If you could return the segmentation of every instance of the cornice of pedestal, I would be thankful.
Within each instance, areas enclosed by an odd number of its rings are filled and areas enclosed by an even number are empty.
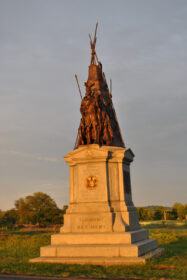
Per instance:
[[[125,162],[129,163],[133,161],[134,155],[131,149],[129,148],[124,148],[112,146],[100,146],[97,144],[92,144],[88,145],[83,145],[76,149],[70,152],[65,156],[64,157],[66,161],[69,165],[74,165],[78,163],[92,162],[99,161],[101,162],[110,160],[115,162],[117,161],[121,162],[125,161]]]

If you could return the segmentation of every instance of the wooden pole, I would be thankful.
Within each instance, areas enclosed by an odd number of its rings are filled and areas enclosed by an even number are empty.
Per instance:
[[[94,44],[96,44],[96,36],[98,24],[98,23],[97,21],[96,25],[94,39]]]
[[[110,79],[110,92],[112,95],[112,79]]]
[[[81,90],[79,84],[77,75],[75,73],[75,77],[79,91],[81,99],[82,101],[82,95]]]

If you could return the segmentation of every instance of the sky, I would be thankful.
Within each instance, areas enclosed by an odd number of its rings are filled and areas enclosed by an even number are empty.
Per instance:
[[[99,21],[96,49],[108,82],[112,77],[113,101],[126,147],[130,147],[136,156],[131,166],[131,176],[133,199],[135,206],[156,205],[172,206],[175,202],[187,203],[187,50],[187,1],[179,0],[94,0],[0,0],[0,210],[13,209],[15,200],[38,191],[49,194],[57,203],[60,208],[69,203],[69,169],[63,157],[73,150],[80,119],[80,98],[74,76],[78,75],[82,92],[85,93],[84,83],[87,79],[90,51],[88,33],[94,34],[95,22]]]

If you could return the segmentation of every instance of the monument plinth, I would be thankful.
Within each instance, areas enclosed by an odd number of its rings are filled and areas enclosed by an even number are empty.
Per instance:
[[[48,262],[74,264],[98,264],[103,265],[144,263],[147,258],[159,255],[163,251],[158,246],[157,241],[153,239],[149,239],[148,230],[140,228],[138,214],[132,200],[131,184],[130,177],[130,165],[133,160],[134,155],[131,149],[125,147],[121,134],[116,114],[113,106],[111,90],[109,91],[101,63],[98,60],[95,50],[96,36],[96,31],[93,42],[90,35],[90,41],[92,52],[88,78],[85,84],[86,88],[86,93],[81,103],[81,113],[82,117],[74,150],[64,157],[69,166],[70,170],[70,202],[64,218],[64,224],[59,233],[51,236],[51,246],[41,247],[40,257],[30,261],[33,262]]]
[[[88,145],[82,146],[65,156],[66,161],[69,165],[70,169],[70,203],[68,208],[64,217],[64,225],[61,229],[61,232],[116,232],[122,232],[132,230],[136,230],[140,229],[137,213],[132,201],[130,178],[130,163],[133,159],[133,154],[130,149],[124,148],[105,146],[100,147],[97,143]]]

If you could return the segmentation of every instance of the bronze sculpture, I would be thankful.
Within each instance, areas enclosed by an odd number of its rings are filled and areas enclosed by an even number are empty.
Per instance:
[[[86,89],[86,93],[82,100],[80,110],[82,116],[80,124],[78,131],[78,136],[75,144],[75,148],[77,148],[81,145],[94,144],[113,146],[124,147],[124,143],[122,138],[115,111],[113,106],[112,99],[112,95],[108,88],[107,82],[105,78],[104,72],[102,70],[102,64],[98,60],[97,55],[95,49],[96,41],[97,23],[93,42],[89,33],[90,40],[91,52],[91,60],[89,68],[89,73],[87,82],[85,84]]]

